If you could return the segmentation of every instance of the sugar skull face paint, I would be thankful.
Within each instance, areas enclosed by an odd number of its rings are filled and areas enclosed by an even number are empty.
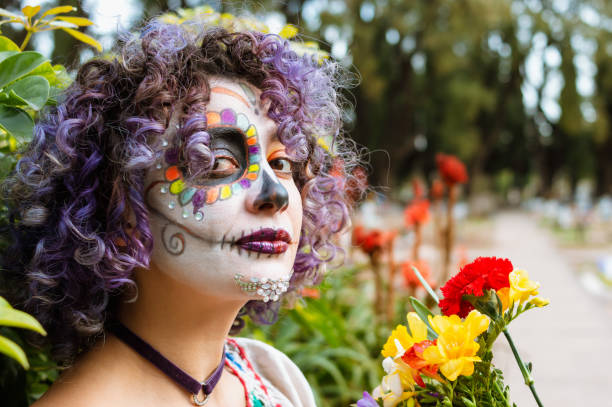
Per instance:
[[[235,274],[241,274],[241,280],[250,282],[265,280],[284,281],[288,279],[295,258],[301,230],[302,206],[300,194],[293,180],[292,163],[285,152],[285,148],[276,137],[276,124],[264,114],[266,108],[259,101],[259,90],[238,81],[218,77],[211,80],[211,95],[207,110],[207,131],[210,136],[209,148],[215,157],[213,169],[201,177],[190,178],[171,142],[161,144],[165,149],[162,160],[147,175],[146,197],[151,216],[151,228],[154,235],[154,247],[151,259],[151,268],[166,273],[197,288],[208,295],[243,297],[247,295],[235,281]],[[174,127],[170,126],[166,139],[171,141]],[[278,298],[266,291],[261,297]],[[246,85],[252,94],[244,91]]]

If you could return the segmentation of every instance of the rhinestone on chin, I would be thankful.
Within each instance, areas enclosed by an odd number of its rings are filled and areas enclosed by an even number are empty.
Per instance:
[[[251,277],[248,281],[242,274],[236,274],[234,277],[235,282],[243,291],[248,293],[251,295],[256,295],[262,297],[262,301],[266,302],[273,301],[278,301],[282,293],[286,292],[289,286],[289,278],[275,280],[264,278],[260,280],[255,277]]]

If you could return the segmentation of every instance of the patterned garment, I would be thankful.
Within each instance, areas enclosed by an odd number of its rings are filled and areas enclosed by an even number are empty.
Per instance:
[[[227,338],[225,352],[226,359],[225,364],[241,382],[244,388],[247,407],[284,407],[279,404],[276,404],[272,401],[270,393],[260,376],[255,371],[251,363],[246,356],[244,349],[232,338]]]

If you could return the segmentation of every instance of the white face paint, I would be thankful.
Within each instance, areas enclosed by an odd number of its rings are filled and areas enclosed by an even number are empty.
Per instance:
[[[154,239],[151,267],[190,285],[206,295],[250,299],[233,280],[238,273],[248,279],[287,279],[290,275],[299,242],[302,218],[301,196],[293,180],[291,166],[283,145],[276,137],[277,124],[266,115],[267,107],[261,107],[259,90],[241,81],[216,76],[211,81],[211,97],[207,108],[208,130],[212,139],[210,147],[216,156],[215,167],[204,179],[188,182],[183,171],[168,158],[164,159],[150,170],[146,179],[146,203],[150,210],[150,224]]]

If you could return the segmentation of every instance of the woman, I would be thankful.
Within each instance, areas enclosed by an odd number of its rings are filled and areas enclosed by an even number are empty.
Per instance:
[[[314,406],[313,395],[299,369],[284,354],[258,341],[227,336],[240,330],[245,313],[258,322],[273,323],[283,297],[296,297],[302,285],[317,283],[326,263],[333,259],[336,249],[331,240],[348,224],[347,185],[357,158],[342,138],[338,66],[331,61],[318,62],[314,57],[298,57],[280,37],[253,32],[234,32],[191,24],[175,25],[154,22],[137,35],[123,40],[117,59],[93,59],[82,66],[64,99],[36,128],[34,139],[5,186],[5,197],[11,210],[14,244],[3,256],[6,295],[17,305],[36,316],[47,330],[54,357],[69,368],[35,406],[189,406]],[[329,150],[321,139],[333,138]]]

